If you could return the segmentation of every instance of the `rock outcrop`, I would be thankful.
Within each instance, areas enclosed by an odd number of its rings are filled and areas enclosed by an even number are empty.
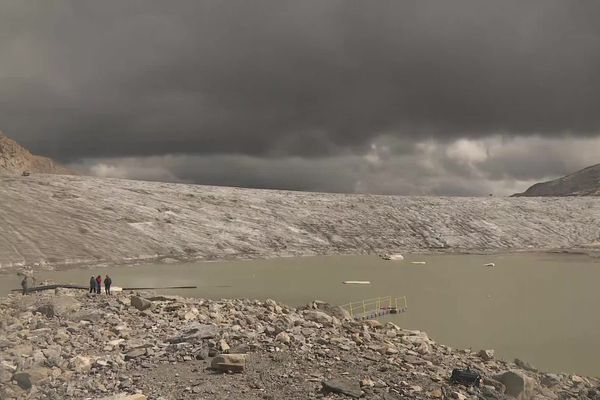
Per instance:
[[[600,164],[597,164],[560,178],[545,182],[535,184],[522,193],[515,194],[514,197],[570,196],[600,196]]]
[[[73,174],[69,170],[51,159],[45,157],[34,155],[14,141],[6,136],[0,130],[0,174],[10,174],[27,175],[32,173],[55,174]]]

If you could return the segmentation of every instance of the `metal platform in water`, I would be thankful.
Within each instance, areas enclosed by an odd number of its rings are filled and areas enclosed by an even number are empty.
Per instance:
[[[385,296],[348,303],[340,306],[349,312],[350,316],[356,320],[367,320],[390,314],[396,314],[406,312],[408,309],[406,296],[397,297]]]

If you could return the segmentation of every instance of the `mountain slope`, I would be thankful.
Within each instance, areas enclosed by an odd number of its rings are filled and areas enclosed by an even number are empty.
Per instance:
[[[203,259],[247,258],[303,255],[396,252],[437,249],[470,251],[563,248],[591,246],[599,242],[600,204],[595,198],[469,198],[383,196],[315,193],[246,189],[73,176],[40,174],[27,177],[0,176],[0,268],[47,264],[120,262],[161,257]]]
[[[535,184],[522,193],[512,195],[516,197],[525,196],[531,197],[538,196],[600,196],[600,164],[596,164],[561,178],[545,182]]]
[[[55,162],[49,158],[34,155],[14,141],[6,136],[0,130],[0,174],[22,174],[23,172],[38,173],[61,174],[70,174],[71,172],[66,168]]]

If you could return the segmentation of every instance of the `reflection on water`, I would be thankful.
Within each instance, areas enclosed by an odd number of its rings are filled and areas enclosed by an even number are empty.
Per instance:
[[[114,285],[140,287],[197,285],[199,289],[171,291],[172,294],[210,298],[272,298],[291,305],[304,304],[316,298],[337,304],[385,295],[408,296],[409,312],[388,317],[405,328],[426,330],[436,341],[459,348],[494,348],[498,356],[506,359],[521,358],[544,370],[572,372],[600,376],[600,315],[597,311],[600,304],[600,265],[598,260],[578,255],[514,254],[489,256],[469,255],[407,255],[403,262],[384,261],[374,256],[340,256],[293,258],[249,261],[131,266],[38,273],[38,280],[49,278],[57,282],[86,284],[92,274],[111,275]],[[12,276],[1,276],[0,281],[0,294],[6,294],[9,288],[19,288],[19,280]],[[370,280],[372,285],[342,285],[343,280]],[[483,267],[488,262],[494,262],[496,267]],[[426,261],[426,264],[411,264],[410,261]]]

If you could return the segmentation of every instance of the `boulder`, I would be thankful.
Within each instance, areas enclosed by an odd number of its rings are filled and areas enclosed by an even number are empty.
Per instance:
[[[25,390],[30,390],[33,385],[31,379],[30,374],[26,372],[18,372],[13,375],[12,379],[16,382],[18,386]]]
[[[144,348],[137,348],[132,350],[131,350],[125,354],[125,360],[128,361],[142,356],[146,354],[146,349]]]
[[[284,332],[281,332],[275,336],[275,340],[277,341],[285,344],[289,344],[291,341],[291,339],[288,333]]]
[[[488,349],[486,350],[480,350],[478,354],[478,355],[482,360],[486,361],[490,361],[494,359],[495,354],[494,350]]]
[[[363,324],[373,329],[377,329],[382,328],[382,324],[377,320],[367,320],[363,321]]]
[[[54,297],[46,303],[39,306],[34,312],[40,313],[48,318],[52,318],[55,316],[65,316],[73,313],[77,311],[81,308],[81,303],[71,296],[58,296]]]
[[[514,361],[514,362],[518,367],[528,371],[534,372],[538,372],[538,370],[533,366],[527,362],[516,358]]]
[[[561,378],[558,374],[547,373],[541,376],[541,384],[547,387],[553,387],[559,385],[561,382]]]
[[[151,301],[138,296],[132,296],[131,299],[131,305],[137,309],[141,311],[143,311],[152,307],[152,303]]]
[[[211,368],[223,372],[227,371],[238,372],[243,372],[245,368],[246,364],[246,354],[220,354],[213,358],[211,362]]]
[[[152,345],[144,340],[139,338],[136,338],[128,340],[123,344],[126,350],[132,350],[142,348],[152,347]],[[122,342],[115,341],[111,341],[114,343],[120,344]]]
[[[79,355],[74,357],[70,360],[70,367],[73,371],[81,373],[89,371],[91,369],[92,363],[91,359],[89,357],[81,356],[83,355]]]
[[[7,383],[11,381],[12,376],[17,370],[18,369],[16,364],[12,364],[6,361],[1,361],[0,364],[0,383]]]
[[[331,305],[331,304],[321,301],[313,301],[313,307],[318,310],[326,313],[341,320],[353,319],[352,318],[348,310],[344,309],[343,307]]]
[[[39,367],[41,368],[36,368],[25,371],[18,372],[13,375],[12,379],[16,382],[18,386],[25,390],[29,390],[34,385],[49,378],[51,374],[51,370],[49,368]]]
[[[333,380],[323,381],[322,384],[324,393],[334,393],[343,394],[349,396],[353,398],[360,398],[362,394],[359,383],[345,379],[331,379]]]
[[[498,375],[494,378],[505,386],[505,393],[516,398],[518,400],[534,400],[534,395],[536,383],[533,379],[518,371],[508,371],[500,375]]]
[[[167,339],[168,343],[174,344],[186,342],[192,342],[197,340],[214,338],[217,334],[217,329],[214,325],[210,325],[197,323],[193,323],[185,327],[180,335],[175,336]]]
[[[52,347],[42,350],[43,353],[46,358],[46,364],[49,366],[60,366],[63,361],[61,357],[61,350],[60,346],[52,346]]]
[[[331,325],[333,322],[333,317],[323,312],[314,310],[310,310],[305,312],[304,317],[307,321],[310,321],[322,324],[323,325]]]
[[[48,318],[52,318],[55,316],[53,304],[45,304],[40,306],[34,311],[43,315]]]
[[[133,394],[133,395],[125,393],[120,393],[122,394],[111,395],[113,396],[105,397],[104,397],[99,400],[146,400],[147,398],[145,395],[141,394]]]

